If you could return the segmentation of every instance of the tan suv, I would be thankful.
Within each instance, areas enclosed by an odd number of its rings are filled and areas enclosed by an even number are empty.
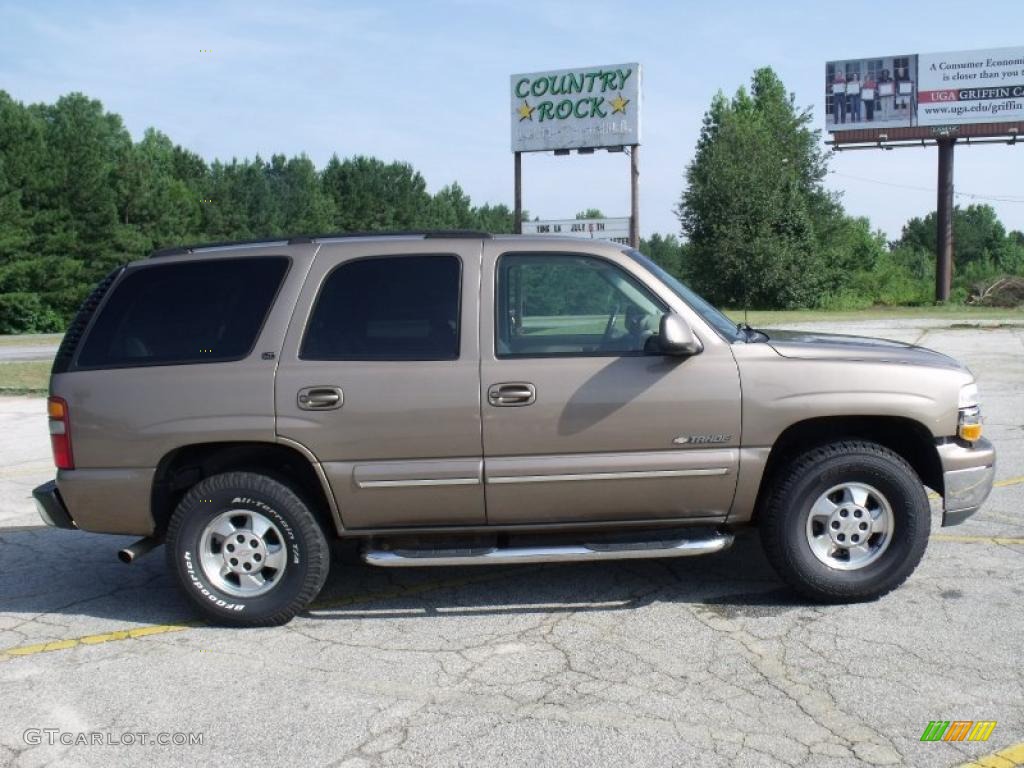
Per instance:
[[[165,542],[169,566],[193,603],[216,622],[250,625],[284,623],[313,600],[327,577],[332,537],[359,537],[366,563],[386,567],[673,557],[720,552],[742,526],[757,525],[770,560],[785,580],[811,599],[845,601],[874,598],[903,583],[924,554],[931,522],[925,485],[944,496],[943,525],[959,523],[981,506],[992,485],[995,450],[982,436],[977,389],[970,371],[946,356],[916,346],[854,337],[756,330],[736,325],[645,256],[611,242],[447,232],[304,238],[169,249],[115,271],[89,296],[65,337],[54,364],[48,408],[58,478],[34,491],[45,522],[62,527],[146,537],[119,553],[126,562]]]

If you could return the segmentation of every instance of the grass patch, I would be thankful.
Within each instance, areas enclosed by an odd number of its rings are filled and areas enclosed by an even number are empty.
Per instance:
[[[31,361],[27,362],[0,362],[0,394],[47,394],[48,390],[50,371],[53,363],[49,361]]]
[[[36,346],[47,345],[59,345],[63,336],[62,332],[53,334],[30,334],[8,335],[0,335],[0,347]]]
[[[750,311],[748,322],[755,327],[768,327],[774,324],[825,322],[865,321],[895,319],[943,319],[970,327],[970,321],[997,321],[1011,325],[1024,324],[1024,308],[1013,309],[992,307],[974,307],[959,305],[941,305],[916,307],[876,307],[860,310],[842,310],[838,311],[816,310]],[[741,321],[745,318],[743,310],[726,310],[726,314],[735,321]]]

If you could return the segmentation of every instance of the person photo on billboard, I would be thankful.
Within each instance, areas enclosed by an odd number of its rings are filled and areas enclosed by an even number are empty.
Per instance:
[[[847,79],[846,88],[847,112],[849,113],[851,122],[860,122],[861,88],[861,84],[859,80],[859,74],[853,71]]]
[[[896,87],[897,93],[895,106],[897,110],[909,114],[911,98],[913,91],[913,84],[907,67],[896,67]]]
[[[893,118],[895,95],[895,83],[888,68],[883,68],[877,82],[877,107],[879,115],[879,119],[883,121]]]
[[[864,117],[865,121],[870,122],[874,120],[877,84],[869,70],[861,85],[861,92],[860,97],[864,110]]]
[[[846,89],[846,80],[842,71],[837,68],[831,86],[833,110],[833,123],[837,125],[845,123]]]

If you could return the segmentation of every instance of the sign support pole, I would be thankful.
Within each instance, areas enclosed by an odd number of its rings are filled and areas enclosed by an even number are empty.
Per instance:
[[[954,150],[956,139],[951,137],[943,137],[937,140],[938,150],[937,240],[936,283],[935,296],[936,302],[947,302],[950,296],[954,242],[953,224],[954,212],[954,186],[953,182],[954,164]]]
[[[639,168],[638,164],[639,144],[633,144],[630,153],[631,205],[630,228],[630,244],[632,248],[639,249],[640,245],[639,226]]]
[[[522,234],[522,154],[519,150],[514,153],[514,213],[513,234]]]

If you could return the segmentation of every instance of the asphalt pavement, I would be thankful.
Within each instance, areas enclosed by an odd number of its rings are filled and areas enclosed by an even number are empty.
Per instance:
[[[815,326],[821,330],[878,335],[924,344],[964,359],[979,378],[988,435],[999,449],[997,486],[982,512],[959,527],[940,529],[935,507],[932,541],[920,567],[905,585],[876,603],[821,607],[801,602],[774,576],[752,535],[720,555],[691,559],[572,565],[387,571],[361,565],[349,546],[339,545],[328,584],[314,608],[280,629],[218,629],[197,622],[167,574],[161,549],[128,567],[116,561],[115,551],[132,539],[42,528],[29,498],[31,487],[52,477],[43,399],[0,397],[0,765],[164,765],[511,766],[952,766],[1006,749],[1003,766],[1023,760],[1024,703],[1024,328],[954,328],[921,320]],[[997,724],[987,742],[921,742],[922,731],[933,720],[994,720]]]

